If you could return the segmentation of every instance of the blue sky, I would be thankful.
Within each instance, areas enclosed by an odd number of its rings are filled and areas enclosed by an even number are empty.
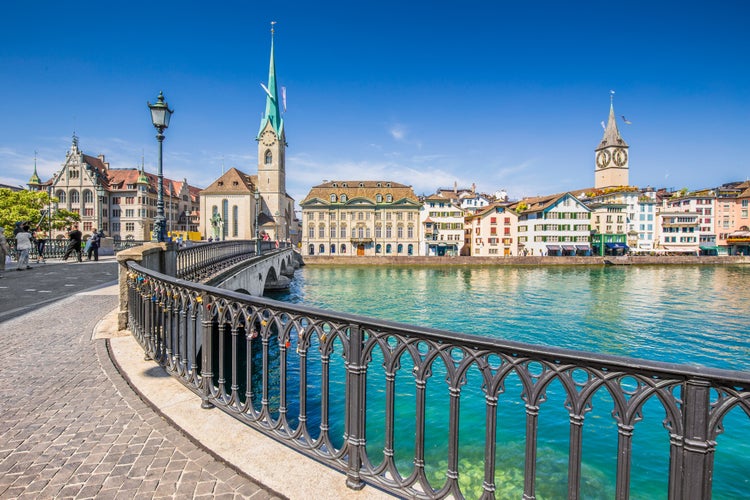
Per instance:
[[[259,83],[267,81],[271,20],[276,21],[276,65],[279,84],[287,87],[287,190],[298,202],[323,179],[385,179],[412,185],[417,194],[433,192],[439,187],[476,185],[482,193],[505,189],[513,199],[593,186],[594,150],[603,134],[600,122],[607,119],[612,88],[616,113],[633,124],[617,123],[630,148],[631,185],[699,189],[749,177],[750,98],[750,2],[645,2],[362,1],[358,2],[175,2],[7,1],[0,22],[0,184],[24,184],[32,174],[35,150],[39,174],[45,179],[61,167],[75,131],[86,154],[105,154],[112,167],[138,167],[144,154],[146,169],[155,172],[157,146],[146,103],[163,91],[174,114],[164,142],[164,174],[204,188],[230,166],[254,174],[257,163],[256,135],[266,96]]]

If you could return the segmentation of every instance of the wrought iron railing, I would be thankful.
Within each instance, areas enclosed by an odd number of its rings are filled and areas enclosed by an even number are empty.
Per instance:
[[[215,242],[182,247],[177,249],[177,263],[176,274],[178,278],[194,281],[202,281],[217,272],[233,266],[238,263],[258,255],[256,248],[257,240],[231,240],[229,241]],[[283,242],[261,241],[261,253],[281,248],[288,248],[290,244]]]
[[[739,414],[746,429],[750,411],[750,374],[556,349],[413,326],[274,301],[178,280],[129,262],[127,275],[129,327],[147,354],[201,398],[203,408],[216,407],[269,436],[346,474],[346,485],[357,490],[368,483],[403,497],[422,498],[464,497],[541,499],[540,486],[559,481],[564,491],[555,497],[586,498],[587,466],[583,460],[583,436],[596,419],[586,420],[602,391],[612,406],[609,446],[616,451],[616,478],[606,497],[629,499],[634,467],[633,439],[644,416],[663,418],[664,456],[662,499],[710,498],[717,438],[727,424],[727,413]],[[566,473],[555,479],[538,475],[538,467],[548,449],[539,445],[540,416],[553,400],[558,401],[557,424],[568,431],[555,440],[567,442]],[[499,437],[512,424],[520,427],[518,490],[508,495],[499,461],[507,450]],[[473,403],[484,425],[468,430],[462,420]],[[516,406],[517,420],[498,418],[498,407],[509,403]],[[437,438],[445,444],[444,460],[436,464],[430,457]],[[471,433],[481,442],[473,458],[463,444]],[[476,472],[473,491],[463,479]],[[402,427],[408,427],[410,443],[404,445]],[[446,430],[437,437],[435,428]]]

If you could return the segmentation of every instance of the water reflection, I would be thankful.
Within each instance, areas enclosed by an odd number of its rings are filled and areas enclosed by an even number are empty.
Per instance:
[[[308,266],[298,271],[290,292],[277,298],[332,310],[343,311],[402,322],[518,341],[596,352],[741,370],[750,370],[750,345],[746,333],[750,307],[750,266],[693,266],[511,267],[463,266],[436,268],[376,267],[320,267]]]

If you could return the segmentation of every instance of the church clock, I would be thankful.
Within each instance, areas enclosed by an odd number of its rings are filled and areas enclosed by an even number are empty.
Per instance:
[[[626,150],[621,148],[616,148],[613,154],[613,160],[616,165],[621,167],[625,165],[627,161],[627,154]]]
[[[610,162],[610,155],[609,151],[605,150],[602,150],[598,152],[596,159],[597,166],[600,168],[605,168]]]
[[[261,136],[261,140],[262,144],[266,146],[270,146],[274,145],[276,141],[276,137],[274,133],[270,130],[266,130]]]

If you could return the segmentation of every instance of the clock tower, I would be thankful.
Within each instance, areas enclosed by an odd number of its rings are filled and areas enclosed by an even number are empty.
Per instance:
[[[613,91],[611,97],[609,117],[604,131],[604,135],[602,140],[595,150],[595,188],[599,189],[618,186],[629,186],[629,166],[628,145],[622,138],[617,127],[613,104]]]
[[[266,94],[266,105],[256,140],[258,144],[258,188],[262,201],[261,211],[274,221],[273,227],[269,226],[266,231],[271,233],[272,239],[284,240],[289,237],[288,231],[293,217],[292,209],[288,201],[285,185],[285,151],[286,145],[284,126],[284,121],[281,115],[276,79],[274,49],[274,28],[271,32],[271,45],[269,75],[267,86],[261,84]]]

